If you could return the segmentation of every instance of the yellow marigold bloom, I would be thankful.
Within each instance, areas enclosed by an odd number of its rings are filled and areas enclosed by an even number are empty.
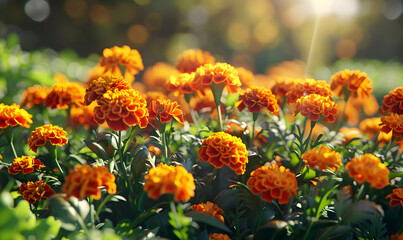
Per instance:
[[[108,168],[103,166],[96,167],[92,167],[86,164],[82,165],[76,165],[76,170],[72,169],[69,170],[69,174],[66,176],[66,180],[62,187],[63,191],[67,194],[66,199],[72,196],[81,199],[91,196],[98,201],[101,197],[101,187],[105,188],[109,194],[115,194],[116,192],[115,176],[109,172]]]
[[[131,126],[138,125],[142,128],[146,127],[148,123],[148,115],[147,105],[145,99],[136,91],[132,89],[124,90],[119,90],[121,91],[115,89],[114,91],[108,91],[97,101],[98,105],[96,106],[94,111],[95,115],[95,120],[98,124],[102,124],[106,121],[109,127],[113,130],[118,131],[127,130]]]
[[[206,64],[213,64],[215,63],[215,59],[208,51],[204,51],[200,49],[190,49],[185,51],[181,54],[178,57],[176,65],[175,65],[179,72],[184,73],[190,73],[196,71],[197,68]]]
[[[383,122],[379,125],[383,127],[382,128],[381,131],[387,133],[391,132],[392,130],[392,136],[397,137],[403,137],[403,114],[390,113],[388,116],[381,117],[381,122]]]
[[[107,73],[116,75],[123,76],[120,67],[126,66],[124,77],[130,84],[134,79],[134,75],[136,75],[139,71],[144,69],[142,59],[140,53],[135,49],[131,49],[129,46],[125,45],[121,47],[115,46],[111,48],[107,48],[103,50],[103,54],[100,60],[100,66],[104,67],[104,73]]]
[[[215,167],[220,169],[224,164],[229,166],[230,168],[234,170],[237,175],[243,174],[246,169],[246,165],[248,161],[248,152],[245,145],[240,138],[236,137],[224,132],[216,132],[209,137],[203,140],[202,145],[198,152],[199,160],[202,161],[207,161]]]
[[[358,128],[341,127],[339,130],[339,131],[343,136],[344,138],[344,142],[343,140],[342,145],[344,145],[349,142],[353,139],[356,138],[360,138],[362,135],[363,134],[361,130]]]
[[[173,194],[174,198],[174,201],[187,201],[194,196],[194,192],[195,188],[194,179],[192,174],[187,172],[185,168],[181,166],[169,166],[161,163],[154,168],[151,168],[145,178],[144,191],[148,192],[148,196],[153,199],[158,199],[161,195],[168,194]]]
[[[302,154],[301,158],[304,160],[306,165],[309,165],[310,168],[313,168],[317,166],[320,170],[326,170],[329,168],[334,171],[338,170],[341,165],[342,165],[341,160],[341,154],[332,150],[331,148],[322,145],[319,149],[311,149],[306,152],[307,153]]]
[[[27,106],[28,108],[32,108],[33,106],[38,105],[45,102],[48,94],[49,94],[50,90],[50,88],[41,86],[39,85],[35,85],[31,87],[30,87],[23,92],[22,95],[21,106]]]
[[[247,107],[250,112],[259,112],[263,109],[266,108],[270,113],[274,115],[278,115],[279,109],[276,98],[272,93],[270,89],[266,89],[261,87],[252,87],[254,88],[249,88],[240,92],[239,101],[235,104],[240,112]]]
[[[231,238],[226,234],[218,233],[214,233],[209,235],[209,240],[231,240]]]
[[[329,122],[334,122],[337,114],[337,106],[335,102],[332,101],[330,97],[326,97],[315,94],[312,94],[299,98],[296,103],[296,108],[294,112],[294,117],[299,113],[304,116],[309,118],[312,121],[317,121],[322,114],[322,120]]]
[[[167,79],[171,76],[175,76],[179,73],[177,69],[169,64],[168,64],[164,62],[158,62],[153,65],[147,68],[144,73],[142,78],[142,82],[146,85],[148,89],[155,91],[156,90],[162,90],[163,87]]]
[[[378,137],[378,141],[383,145],[391,140],[392,134],[390,133],[381,132],[382,127],[380,125],[382,122],[380,117],[375,117],[373,118],[368,118],[361,121],[359,127],[362,131],[364,133],[368,135],[370,139],[372,139],[379,133]]]
[[[169,100],[170,99],[158,99],[160,100],[155,100],[151,102],[150,108],[148,109],[149,115],[149,120],[156,119],[154,118],[158,117],[160,122],[163,123],[170,122],[173,118],[182,125],[184,123],[183,114],[181,107],[177,102]]]
[[[385,197],[388,199],[390,199],[390,205],[393,207],[398,206],[399,204],[403,206],[403,188],[397,188],[392,190],[394,191],[390,194]]]
[[[277,79],[275,84],[272,88],[271,90],[274,95],[280,97],[285,97],[290,90],[294,88],[292,87],[297,83],[303,81],[302,79],[296,78],[286,78],[282,77]]]
[[[84,101],[85,105],[88,105],[102,97],[102,95],[108,91],[114,91],[115,89],[119,91],[122,90],[126,90],[131,89],[131,87],[127,81],[120,76],[112,75],[108,74],[103,77],[97,79],[92,82],[92,83],[86,91],[84,98]]]
[[[385,95],[383,100],[382,102],[382,106],[379,112],[379,113],[383,115],[387,115],[390,113],[403,114],[403,87],[399,87],[394,89],[394,90],[389,92],[389,94]]]
[[[47,96],[45,103],[46,107],[53,109],[55,108],[60,109],[67,109],[69,104],[75,103],[76,104],[80,104],[84,101],[85,89],[82,85],[74,82],[69,82],[65,76],[59,73],[60,74],[55,74],[55,79],[58,81],[52,86],[51,90]]]
[[[62,128],[58,126],[54,126],[51,124],[47,125],[45,125],[38,127],[33,131],[31,132],[31,136],[28,140],[29,147],[33,152],[37,152],[37,148],[44,145],[48,142],[53,145],[63,146],[64,145],[69,141],[66,137],[66,133]]]
[[[234,68],[238,71],[238,75],[241,82],[242,86],[244,89],[251,88],[253,84],[254,78],[254,74],[250,71],[242,67],[236,67],[238,68]]]
[[[215,65],[209,64],[204,65],[196,69],[196,73],[194,79],[191,84],[194,89],[201,90],[205,87],[209,86],[213,83],[218,84],[224,84],[228,93],[236,93],[240,89],[241,83],[239,78],[238,73],[234,67],[226,63],[216,63]]]
[[[316,94],[325,97],[327,97],[332,100],[332,96],[333,94],[330,88],[329,84],[328,84],[323,80],[306,79],[304,80],[297,80],[291,85],[291,89],[288,90],[286,94],[287,100],[287,104],[292,104],[296,103],[297,99],[298,99],[306,95]]]
[[[46,166],[39,160],[41,159],[37,159],[33,156],[22,156],[18,158],[15,158],[13,162],[8,169],[9,173],[14,175],[20,173],[18,172],[23,172],[23,174],[25,174],[30,173],[34,171],[34,169],[39,170],[41,170],[39,169]]]
[[[6,105],[2,103],[0,103],[0,129],[2,128],[6,128],[9,126],[13,127],[19,125],[28,129],[33,122],[31,117],[34,117],[25,110],[20,108],[20,106],[14,103],[11,105]]]
[[[184,96],[184,94],[193,93],[196,89],[192,88],[191,83],[195,77],[195,73],[193,72],[191,73],[181,73],[176,76],[175,75],[171,75],[166,81],[164,87],[164,91],[167,93],[173,92],[175,96]]]
[[[205,202],[207,203],[196,204],[191,206],[191,208],[197,211],[205,213],[213,216],[219,220],[223,223],[224,223],[224,219],[222,215],[223,211],[222,209],[218,207],[218,205],[213,203],[209,201]]]
[[[278,166],[277,164],[273,164],[269,166],[262,166],[252,172],[249,179],[248,178],[247,184],[250,188],[251,192],[255,194],[261,194],[261,199],[271,203],[274,199],[278,199],[279,204],[284,204],[288,202],[291,196],[292,195],[296,196],[297,194],[298,187],[296,179],[295,174],[291,172],[283,166]]]
[[[87,131],[90,127],[94,127],[98,126],[97,122],[95,122],[94,115],[94,111],[96,104],[95,102],[94,102],[87,106],[83,105],[79,105],[73,104],[70,110],[70,117],[72,125],[75,127],[83,126]]]
[[[195,97],[191,98],[190,102],[189,104],[191,109],[195,110],[198,113],[209,113],[209,114],[212,118],[216,116],[217,115],[216,111],[216,107],[213,94],[211,90],[209,89],[205,89],[207,90],[204,90],[205,95],[200,94],[196,94]],[[214,110],[216,112],[213,114]],[[224,112],[226,111],[221,111]]]
[[[381,189],[388,184],[389,180],[389,171],[387,167],[381,162],[379,158],[372,154],[365,154],[360,156],[360,158],[355,158],[351,159],[351,161],[346,164],[346,168],[350,177],[354,178],[354,180],[361,184],[365,182],[370,183],[371,187]]]
[[[33,182],[31,180],[27,183],[22,183],[18,192],[20,194],[22,194],[23,198],[29,202],[31,204],[33,204],[37,201],[42,201],[44,197],[45,198],[48,198],[54,194],[55,194],[55,191],[46,183],[41,180]]]
[[[358,70],[350,71],[352,70],[345,69],[334,74],[331,78],[330,83],[330,87],[334,94],[340,97],[344,97],[344,93],[343,88],[349,91],[351,97],[356,98],[365,98],[369,97],[372,93],[373,89],[370,85],[372,81],[365,72],[361,72]]]

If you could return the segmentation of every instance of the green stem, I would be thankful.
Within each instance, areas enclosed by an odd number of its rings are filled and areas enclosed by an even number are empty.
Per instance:
[[[205,184],[205,188],[202,191],[199,198],[199,202],[203,202],[204,200],[205,194],[209,186],[210,186],[214,179],[217,174],[218,170],[219,169],[215,168],[206,185]]]
[[[308,145],[309,147],[310,140],[312,133],[314,126],[315,128],[316,122],[317,121],[311,121],[311,127],[307,138],[304,142],[304,151],[305,153],[308,149]]]
[[[133,188],[130,181],[127,176],[126,169],[124,163],[123,153],[122,144],[122,140],[121,131],[118,131],[118,150],[119,158],[120,158],[117,165],[121,176],[123,176],[125,183],[126,187],[130,188],[129,189],[129,193],[128,195],[130,201],[132,198],[132,194],[134,193]]]
[[[53,161],[57,168],[60,172],[62,175],[63,180],[65,179],[65,175],[63,170],[59,163],[57,156],[57,147],[54,146],[49,143],[48,142],[45,146],[45,147],[48,151],[50,154]]]
[[[221,103],[221,98],[224,86],[225,86],[224,84],[220,84],[212,83],[211,86],[210,86],[213,93],[214,99],[216,106],[218,115],[219,127],[219,131],[223,131],[223,123],[221,109],[220,105]]]
[[[253,143],[253,141],[255,137],[255,126],[257,119],[259,115],[259,112],[253,112],[252,114],[253,118],[252,129],[252,135],[250,137],[250,145],[254,144]]]
[[[105,205],[113,196],[114,195],[107,195],[100,204],[97,209],[96,214],[99,218],[100,213],[101,215],[102,210]]]
[[[162,123],[160,122],[161,137],[161,141],[163,146],[164,158],[162,162],[165,164],[168,164],[169,150],[167,141],[166,136],[166,123]]]
[[[173,217],[177,227],[176,230],[178,230],[178,231],[181,235],[180,239],[182,240],[183,239],[187,239],[187,238],[183,233],[182,229],[183,229],[182,225],[178,217],[178,215],[176,209],[175,203],[172,201],[170,201],[170,208],[173,215]]]
[[[261,200],[259,201],[258,214],[254,228],[253,233],[256,232],[257,229],[260,225],[261,220],[265,207],[265,202],[264,202]]]
[[[385,150],[384,155],[386,159],[386,156],[388,152],[389,152],[392,146],[393,141],[394,143],[395,138],[393,135]]]
[[[91,228],[94,229],[95,229],[95,224],[93,211],[94,209],[93,203],[93,199],[92,196],[89,196],[88,199],[90,210],[89,215],[90,213],[91,224]]]
[[[13,142],[13,133],[11,133],[10,144],[12,150],[15,158],[18,158],[18,156],[15,149]]]

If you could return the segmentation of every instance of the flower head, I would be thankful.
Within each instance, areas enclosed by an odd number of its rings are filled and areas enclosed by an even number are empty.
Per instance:
[[[393,207],[398,206],[399,204],[403,206],[403,188],[397,188],[392,190],[394,191],[390,194],[385,197],[388,199],[390,199],[390,205]]]
[[[272,114],[277,115],[279,111],[279,107],[277,101],[275,97],[272,93],[270,89],[267,89],[260,87],[247,88],[249,89],[244,90],[240,93],[239,100],[236,104],[239,111],[242,111],[246,106],[250,112],[259,112],[265,108]]]
[[[33,156],[22,156],[18,158],[15,158],[13,162],[8,169],[9,173],[14,175],[19,173],[20,171],[24,174],[30,173],[34,171],[34,169],[39,170],[43,167],[45,166],[41,161],[40,159],[37,159]]]
[[[169,100],[170,99],[160,99],[158,100],[153,100],[150,105],[149,112],[149,120],[156,119],[154,118],[159,117],[159,121],[162,123],[170,122],[173,118],[182,125],[184,123],[183,114],[181,107],[177,102]]]
[[[76,104],[80,104],[84,101],[85,89],[83,86],[78,83],[74,82],[69,82],[65,76],[61,74],[56,74],[54,78],[58,81],[52,87],[46,99],[45,103],[46,107],[53,109],[55,108],[60,109],[67,109],[69,104],[75,103]]]
[[[62,187],[63,191],[67,194],[66,199],[72,196],[81,199],[91,196],[98,201],[101,197],[101,187],[105,188],[109,194],[115,194],[116,192],[115,176],[109,172],[108,168],[103,166],[96,167],[92,167],[86,164],[82,165],[76,165],[76,170],[70,169],[65,182]]]
[[[379,112],[383,115],[387,115],[390,113],[403,114],[403,87],[400,87],[395,89],[388,94],[384,96],[384,98],[382,102],[382,106]]]
[[[304,160],[306,165],[309,165],[310,168],[313,168],[317,166],[320,170],[325,170],[329,168],[334,171],[338,169],[340,165],[341,167],[341,154],[332,150],[331,148],[322,145],[319,149],[311,149],[306,152],[307,153],[302,154],[301,158]]]
[[[11,106],[0,103],[0,129],[2,128],[6,128],[9,126],[13,127],[19,125],[28,129],[33,122],[31,117],[34,117],[25,110],[20,108],[20,106],[14,103]]]
[[[84,126],[84,128],[88,130],[90,127],[94,127],[98,126],[97,122],[95,122],[94,117],[94,111],[96,104],[95,102],[94,102],[87,106],[83,105],[79,105],[73,104],[70,110],[70,118],[73,126],[76,127],[80,126]]]
[[[103,50],[103,54],[100,60],[100,66],[104,67],[104,73],[114,74],[116,75],[123,76],[120,67],[126,67],[124,76],[130,84],[132,81],[133,83],[134,77],[139,71],[144,69],[142,59],[140,53],[135,49],[131,49],[129,46],[125,45],[121,47],[115,46],[111,48],[107,48]]]
[[[376,117],[372,118],[368,118],[361,121],[359,127],[362,131],[364,133],[368,135],[370,139],[372,139],[378,134],[379,134],[377,139],[381,144],[382,145],[391,140],[392,134],[390,133],[381,132],[382,127],[380,125],[382,122],[380,117]]]
[[[302,116],[308,117],[312,121],[317,121],[322,114],[322,120],[330,122],[334,122],[337,114],[337,107],[336,103],[332,101],[330,97],[326,97],[315,94],[311,94],[306,96],[299,98],[296,103],[296,108],[294,114],[295,117],[300,111]]]
[[[325,97],[329,97],[331,100],[333,94],[330,89],[330,86],[323,80],[306,79],[304,80],[297,80],[295,81],[291,84],[291,88],[287,91],[286,95],[287,99],[287,104],[292,104],[296,103],[297,100],[305,95],[309,95],[314,94],[319,95]]]
[[[234,68],[238,71],[238,75],[241,82],[242,86],[244,89],[249,88],[251,88],[253,84],[252,82],[254,81],[254,74],[250,71],[242,67],[236,67],[238,68]]]
[[[23,92],[22,95],[21,106],[27,106],[28,108],[32,108],[33,106],[38,105],[45,102],[48,95],[51,89],[47,87],[44,87],[39,85],[35,85],[31,87],[30,87]]]
[[[403,114],[390,113],[388,116],[382,117],[381,118],[381,122],[380,126],[382,126],[382,127],[381,131],[387,133],[391,132],[392,130],[392,136],[397,137],[403,137]]]
[[[370,85],[372,81],[365,72],[361,72],[358,70],[350,71],[352,70],[345,69],[334,74],[331,78],[330,83],[330,87],[334,94],[340,97],[344,96],[344,89],[350,92],[350,96],[354,98],[362,98],[364,99],[368,97],[372,94],[373,89]]]
[[[37,152],[37,150],[38,146],[42,146],[46,144],[48,142],[52,145],[56,145],[61,146],[65,145],[68,141],[66,137],[66,133],[62,128],[58,126],[54,126],[51,124],[47,125],[44,125],[36,128],[35,131],[32,131],[31,136],[28,140],[29,147],[33,152]]]
[[[213,216],[219,220],[224,223],[224,219],[222,215],[223,211],[222,209],[218,207],[219,206],[209,201],[205,202],[207,203],[196,204],[191,206],[191,208],[197,211],[205,213]]]
[[[209,240],[231,240],[231,238],[226,234],[218,233],[214,233],[209,235]]]
[[[190,49],[183,52],[183,53],[179,55],[177,60],[176,67],[181,73],[190,73],[196,71],[197,68],[206,64],[213,64],[215,63],[215,59],[208,51],[204,51],[200,49]]]
[[[138,125],[142,128],[146,127],[148,123],[148,115],[147,105],[145,99],[136,91],[132,89],[124,90],[120,90],[120,91],[116,89],[112,91],[110,90],[103,94],[101,98],[97,101],[98,105],[94,109],[95,116],[95,120],[98,124],[102,124],[106,121],[109,127],[113,130],[119,131],[123,130],[127,130],[131,126]]]
[[[163,87],[167,79],[171,76],[175,76],[179,73],[177,69],[174,67],[164,62],[158,62],[153,65],[149,67],[145,70],[142,78],[142,82],[146,85],[148,89],[155,90],[161,90]]]
[[[246,169],[246,164],[248,161],[248,153],[245,144],[243,144],[241,139],[224,132],[216,132],[209,137],[203,140],[202,145],[198,152],[198,154],[200,161],[207,161],[215,167],[220,169],[224,164],[229,166],[230,168],[234,170],[237,175],[243,174]]]
[[[158,199],[161,195],[168,194],[173,194],[174,198],[174,201],[186,201],[193,197],[195,188],[194,179],[192,174],[187,172],[185,168],[181,166],[169,166],[161,163],[154,168],[151,168],[145,178],[144,191],[148,192],[148,196],[153,199]]]
[[[354,178],[354,180],[361,184],[365,182],[370,183],[371,187],[381,189],[388,184],[389,180],[389,171],[387,167],[381,162],[379,158],[372,154],[365,154],[360,156],[360,158],[355,158],[351,159],[351,161],[346,164],[346,168],[350,177]]]
[[[250,186],[250,191],[255,194],[261,194],[261,199],[271,203],[274,199],[278,199],[279,203],[282,204],[287,203],[292,195],[296,196],[297,194],[298,187],[296,179],[295,174],[291,172],[283,166],[278,166],[277,164],[273,164],[269,166],[262,166],[252,172],[247,182],[247,185]]]
[[[27,200],[30,204],[34,204],[37,201],[42,201],[44,197],[45,198],[49,198],[51,195],[55,194],[55,191],[46,183],[41,180],[33,182],[31,180],[27,183],[22,183],[18,192],[20,194],[22,194],[23,198]]]
[[[164,91],[168,93],[173,92],[175,96],[183,96],[184,94],[193,93],[196,89],[192,88],[191,83],[195,77],[195,73],[193,72],[191,73],[181,73],[176,76],[175,75],[171,75],[166,81],[164,87]]]

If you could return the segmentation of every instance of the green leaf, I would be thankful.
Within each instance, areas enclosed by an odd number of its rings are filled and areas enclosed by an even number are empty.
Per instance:
[[[60,195],[53,195],[49,200],[49,208],[53,216],[58,219],[62,222],[62,228],[68,231],[74,231],[80,229],[79,226],[83,227],[85,225],[84,220],[90,221],[89,210],[89,203],[85,200],[79,200],[75,198],[71,198],[67,201]]]
[[[104,160],[109,160],[109,157],[105,150],[100,144],[93,140],[83,140],[87,147],[93,152],[100,158]]]
[[[403,172],[390,172],[389,175],[389,179],[393,179],[394,178],[403,176]]]
[[[290,239],[287,235],[287,229],[286,227],[288,226],[287,222],[279,220],[273,220],[259,227],[254,235],[254,239],[265,239],[269,240],[286,239]]]
[[[192,210],[186,213],[187,216],[192,218],[194,221],[206,224],[214,227],[227,232],[231,234],[231,230],[224,224],[219,220],[213,216],[211,215],[196,211]]]
[[[304,177],[302,178],[305,180],[310,180],[316,177],[316,172],[310,168],[306,166],[305,166],[301,173]]]

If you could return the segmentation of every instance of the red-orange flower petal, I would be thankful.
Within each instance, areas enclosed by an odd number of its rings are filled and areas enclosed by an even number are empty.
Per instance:
[[[200,49],[190,49],[183,52],[183,53],[179,55],[177,60],[176,67],[181,73],[190,73],[196,71],[197,68],[206,64],[213,64],[215,63],[215,59],[208,51],[204,51]]]
[[[183,113],[181,109],[181,107],[177,102],[169,100],[170,99],[160,99],[158,100],[153,100],[148,111],[149,111],[149,120],[155,119],[158,116],[161,123],[163,123],[170,122],[173,118],[182,125],[184,122]]]
[[[276,98],[272,93],[270,89],[259,87],[248,88],[248,89],[244,90],[240,93],[239,100],[236,104],[239,111],[241,111],[247,107],[250,113],[263,111],[261,110],[265,108],[272,114],[277,115],[279,111],[279,106],[278,106]]]
[[[53,126],[52,124],[48,124],[50,125],[45,125],[38,127],[33,131],[31,132],[31,136],[28,140],[29,147],[33,152],[37,152],[37,148],[44,145],[48,142],[53,145],[63,146],[64,145],[69,141],[66,137],[66,132],[61,128],[57,126]]]
[[[397,188],[392,190],[394,191],[390,194],[385,197],[388,199],[390,199],[390,205],[393,207],[400,205],[403,206],[403,188]]]
[[[53,109],[55,108],[60,109],[67,109],[69,105],[73,103],[78,104],[82,104],[84,100],[85,90],[83,86],[78,83],[74,82],[69,82],[65,76],[61,74],[55,74],[55,79],[58,81],[52,87],[50,92],[48,94],[45,103],[46,107]]]
[[[22,183],[18,192],[20,194],[22,194],[23,198],[27,200],[30,204],[34,204],[37,201],[42,201],[44,197],[45,198],[49,198],[51,195],[55,194],[55,191],[46,183],[41,180],[33,182],[29,181],[28,183]]]
[[[312,121],[317,121],[321,115],[323,120],[329,122],[334,122],[337,114],[337,107],[336,103],[332,101],[330,97],[325,97],[315,94],[312,94],[302,97],[297,100],[296,108],[294,114],[295,117],[299,113],[304,116],[309,118]]]
[[[397,137],[403,137],[403,114],[390,113],[388,116],[382,117],[381,118],[381,122],[380,126],[382,127],[381,131],[387,133],[391,132],[392,130],[392,136]]]
[[[51,90],[50,88],[41,86],[39,85],[35,85],[31,87],[30,87],[23,92],[22,95],[21,106],[28,106],[26,107],[31,108],[34,106],[45,102],[47,97],[47,96]]]
[[[25,110],[20,108],[20,106],[14,103],[11,106],[0,103],[0,129],[2,128],[6,128],[9,126],[13,127],[19,125],[28,129],[33,122],[32,119],[32,115],[30,114]]]
[[[37,159],[33,156],[22,156],[18,158],[15,158],[13,162],[8,169],[9,173],[14,175],[19,173],[20,171],[24,174],[30,173],[34,171],[34,169],[39,170],[43,167],[45,167],[45,165],[39,160],[41,159]]]
[[[388,93],[384,98],[382,102],[382,106],[379,112],[383,115],[387,115],[390,113],[403,114],[403,87],[399,87]]]
[[[213,203],[209,201],[205,202],[207,203],[196,204],[191,206],[191,208],[197,211],[205,213],[213,216],[219,220],[223,223],[224,223],[224,218],[221,214],[223,213],[223,211],[218,205]]]
[[[338,170],[338,168],[342,165],[341,162],[341,154],[332,150],[331,148],[322,145],[319,149],[311,149],[306,152],[307,153],[302,154],[301,158],[304,160],[306,165],[309,165],[310,168],[313,168],[317,166],[320,170],[326,170],[329,168],[334,171]]]

